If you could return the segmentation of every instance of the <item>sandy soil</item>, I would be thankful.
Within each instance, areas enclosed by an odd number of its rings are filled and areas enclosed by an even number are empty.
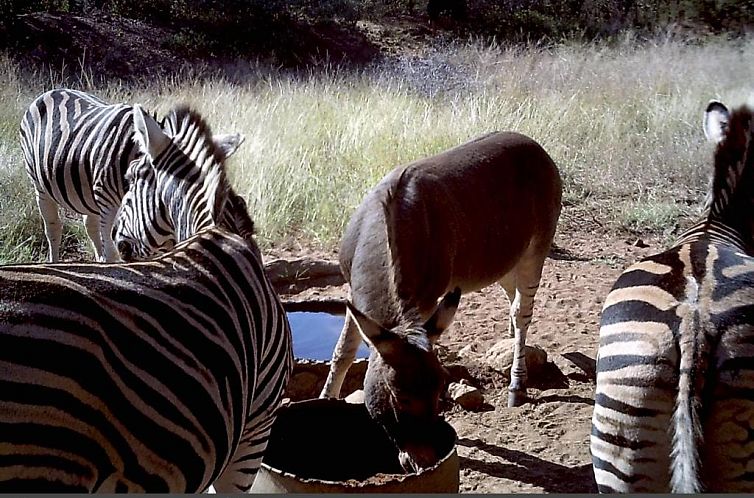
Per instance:
[[[547,353],[550,364],[545,374],[530,380],[530,402],[518,408],[507,408],[507,380],[503,375],[473,364],[465,364],[484,393],[487,409],[471,412],[453,404],[444,414],[458,434],[458,452],[461,459],[461,491],[473,493],[567,493],[596,491],[589,453],[589,436],[594,390],[593,368],[598,346],[599,315],[603,301],[615,280],[624,268],[638,259],[662,249],[661,242],[652,239],[618,238],[583,230],[557,234],[551,256],[546,263],[535,305],[534,319],[529,331],[528,344],[541,346]],[[507,335],[508,303],[501,288],[495,285],[463,297],[455,322],[440,340],[441,357],[451,358],[464,347],[477,351],[484,351]],[[293,250],[271,251],[270,257],[313,256],[336,260],[337,254],[312,253],[302,246]],[[305,293],[311,296],[346,297],[347,286],[308,289]]]

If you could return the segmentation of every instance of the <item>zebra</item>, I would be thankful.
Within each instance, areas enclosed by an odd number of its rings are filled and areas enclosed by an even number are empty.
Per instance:
[[[197,214],[210,210],[210,216],[193,225],[195,232],[163,254],[143,262],[30,264],[0,267],[0,492],[198,492],[208,490],[237,493],[250,489],[259,466],[274,418],[293,367],[290,326],[281,303],[267,277],[253,236],[253,225],[242,199],[230,190],[224,168],[225,154],[219,149],[201,115],[188,111],[189,125],[199,132],[189,145],[199,153],[193,160],[165,135],[157,124],[135,106],[135,136],[145,155],[133,165],[137,178],[168,165],[203,171],[185,180],[194,182],[193,197],[184,201]],[[126,196],[145,185],[135,181]],[[163,147],[164,155],[155,154],[155,146]]]
[[[148,116],[145,120],[157,143],[167,143],[171,139],[175,146],[164,153],[173,155],[166,158],[159,168],[144,167],[143,163],[150,161],[148,154],[134,162],[126,173],[125,178],[131,187],[123,198],[114,224],[113,235],[119,257],[126,261],[145,260],[170,250],[176,242],[185,240],[201,226],[214,216],[223,224],[242,230],[250,236],[255,232],[253,224],[243,227],[243,220],[233,219],[235,213],[244,212],[244,209],[211,211],[217,207],[207,203],[201,204],[202,196],[207,193],[197,189],[195,176],[205,174],[198,164],[209,159],[201,155],[207,153],[196,144],[203,144],[205,122],[186,106],[178,106],[167,114],[162,125],[163,130],[158,132],[160,125]],[[245,201],[228,186],[231,197],[245,209]]]
[[[59,205],[81,214],[97,260],[113,262],[117,255],[110,235],[115,215],[126,189],[125,174],[130,163],[138,157],[138,151],[133,144],[133,106],[125,104],[110,104],[91,94],[71,89],[62,88],[48,91],[40,95],[32,102],[21,120],[19,135],[27,173],[35,189],[37,205],[43,220],[48,246],[48,262],[58,262],[62,228],[59,212]],[[216,135],[214,139],[226,157],[232,155],[246,138],[238,133]]]
[[[595,399],[590,442],[595,478],[600,492],[754,492],[754,275],[754,112],[745,105],[731,112],[720,101],[709,102],[702,122],[706,137],[717,143],[714,155],[714,169],[701,219],[679,236],[677,243],[666,251],[643,259],[623,272],[608,295],[602,310]]]

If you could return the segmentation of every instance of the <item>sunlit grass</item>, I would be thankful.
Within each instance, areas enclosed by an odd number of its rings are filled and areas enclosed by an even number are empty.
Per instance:
[[[77,86],[111,101],[138,102],[162,115],[174,104],[187,102],[203,113],[215,132],[241,131],[247,140],[229,163],[233,184],[248,202],[264,246],[296,239],[329,248],[334,247],[353,209],[369,189],[394,166],[428,156],[493,130],[516,130],[540,142],[562,170],[567,204],[585,207],[608,229],[662,234],[688,222],[706,189],[712,147],[704,141],[701,125],[703,109],[712,97],[732,106],[747,102],[754,69],[754,46],[751,41],[687,44],[670,38],[647,44],[629,39],[611,46],[571,44],[548,49],[480,46],[472,43],[437,49],[417,58],[406,58],[357,71],[331,69],[296,75],[252,64],[228,77],[185,74],[145,85],[93,85],[91,77],[79,77]],[[0,195],[5,199],[0,206],[0,254],[13,245],[6,239],[43,241],[42,228],[23,169],[17,138],[18,123],[25,107],[40,91],[62,84],[53,73],[22,78],[20,69],[0,58]],[[18,254],[19,259],[39,257],[38,252]]]

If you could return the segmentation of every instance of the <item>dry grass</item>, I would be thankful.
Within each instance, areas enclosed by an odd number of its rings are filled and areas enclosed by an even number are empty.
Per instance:
[[[754,41],[727,42],[711,40],[703,44],[687,44],[670,38],[643,45],[629,38],[615,45],[565,45],[550,49],[493,47],[470,44],[445,47],[416,58],[405,58],[356,72],[330,69],[297,76],[252,65],[232,77],[200,77],[188,74],[147,86],[88,86],[90,80],[81,77],[82,87],[112,101],[138,102],[162,114],[179,101],[190,103],[204,114],[216,132],[241,131],[248,139],[230,163],[234,185],[247,199],[264,245],[304,238],[307,242],[333,248],[350,214],[369,188],[393,166],[427,156],[493,130],[517,130],[539,141],[557,162],[565,179],[565,205],[587,212],[609,230],[669,233],[696,213],[706,188],[712,148],[705,143],[701,127],[702,113],[709,99],[718,98],[732,106],[747,102],[754,73]],[[39,91],[61,84],[51,75],[39,75],[35,81],[20,80],[18,68],[1,59],[0,99],[0,229],[3,235],[19,232],[13,225],[16,213],[29,211],[38,218],[23,176],[16,131],[23,110]],[[41,225],[27,222],[17,239],[41,240]],[[20,193],[9,202],[7,191]],[[563,223],[578,222],[571,215]],[[0,260],[17,258],[6,253]]]

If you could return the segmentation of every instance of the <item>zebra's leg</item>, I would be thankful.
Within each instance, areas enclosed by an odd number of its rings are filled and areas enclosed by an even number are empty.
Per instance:
[[[100,235],[100,218],[98,215],[90,214],[84,214],[83,219],[87,233],[91,241],[96,260],[101,261],[103,260],[102,253],[102,241]]]
[[[117,207],[105,207],[101,209],[99,229],[101,235],[101,239],[103,260],[107,262],[116,262],[120,260],[120,257],[115,247],[112,237],[112,230],[117,212]]]
[[[253,484],[259,469],[261,461],[267,446],[275,416],[268,416],[259,422],[255,421],[246,425],[254,428],[245,432],[230,462],[215,482],[208,488],[207,493],[211,489],[216,493],[247,493]]]
[[[748,324],[727,331],[718,345],[715,355],[724,364],[734,358],[738,360],[735,367],[720,369],[714,382],[713,392],[704,399],[707,405],[700,408],[706,415],[704,423],[704,442],[701,454],[701,466],[706,492],[754,493],[754,479],[751,478],[754,459],[754,400],[751,394],[754,383],[754,353],[751,345],[754,340],[754,327]]]
[[[45,233],[48,243],[48,262],[54,263],[59,261],[59,254],[62,235],[62,223],[60,218],[58,205],[48,194],[37,191],[37,204],[41,215],[43,219]]]
[[[336,398],[340,396],[340,392],[347,373],[355,359],[359,345],[362,339],[354,322],[347,313],[344,323],[344,325],[334,350],[329,372],[322,391],[319,398]]]
[[[595,398],[590,439],[590,450],[596,484],[600,493],[670,493],[672,440],[671,431],[675,399],[672,378],[677,367],[665,356],[662,363],[649,364],[646,358],[661,359],[653,354],[654,343],[674,344],[671,337],[658,338],[649,331],[638,332],[619,323],[600,330],[601,340],[599,357],[607,368],[597,372]],[[631,342],[621,343],[622,336],[629,338],[633,335],[646,335],[649,341],[640,344],[636,338]],[[630,352],[639,345],[642,355],[632,356]],[[604,342],[608,328],[613,341]]]
[[[515,276],[515,296],[510,305],[510,325],[513,329],[514,342],[513,353],[513,361],[511,369],[511,379],[509,387],[508,407],[514,407],[522,405],[526,399],[526,390],[527,374],[525,350],[527,333],[533,314],[534,301],[539,285],[544,260],[544,256],[536,254],[524,255],[512,272]]]

